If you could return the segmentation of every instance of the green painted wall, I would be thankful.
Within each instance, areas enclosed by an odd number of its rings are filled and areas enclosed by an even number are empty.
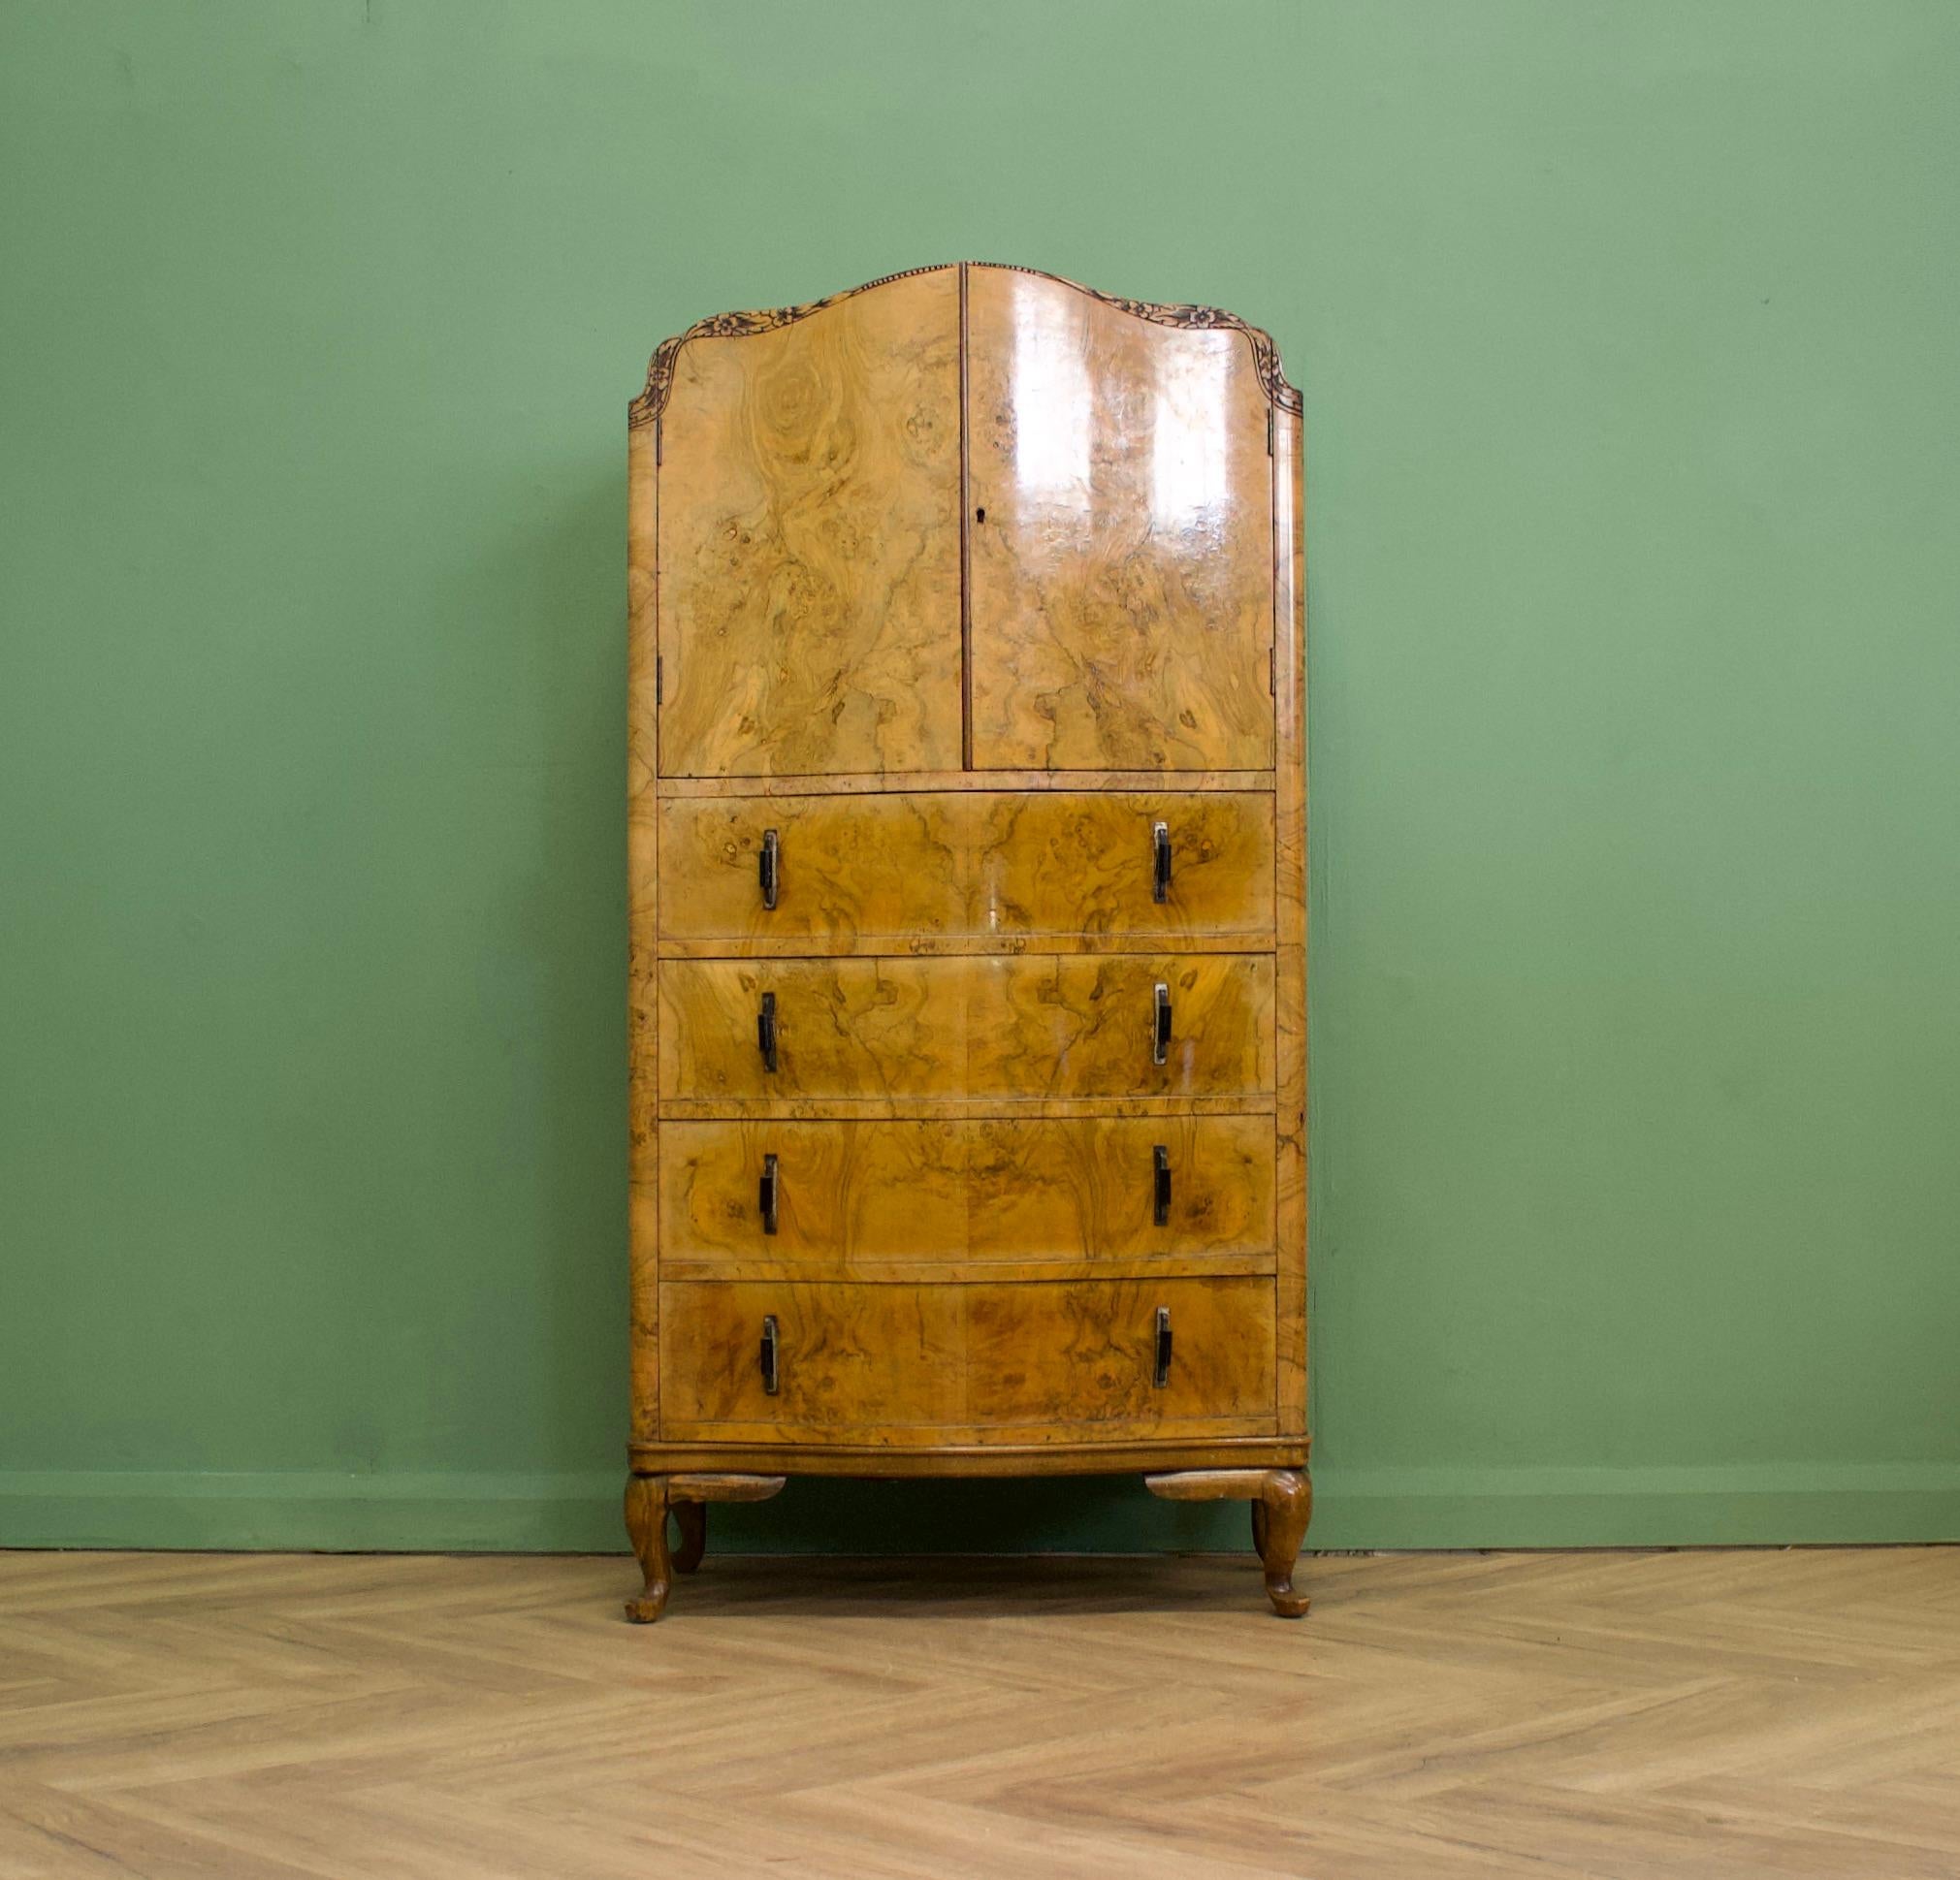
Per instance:
[[[657,339],[710,310],[772,304],[959,255],[1034,263],[1125,294],[1221,303],[1271,328],[1307,400],[1312,712],[1315,1412],[1322,1545],[1954,1536],[1960,1532],[1960,7],[1933,4],[1162,3],[811,4],[27,4],[0,14],[0,1541],[613,1545],[624,1410],[622,720],[625,404]],[[1169,1545],[1239,1538],[1239,1510],[1169,1509],[1115,1482],[1083,1488],[806,1487],[723,1528],[760,1545]]]

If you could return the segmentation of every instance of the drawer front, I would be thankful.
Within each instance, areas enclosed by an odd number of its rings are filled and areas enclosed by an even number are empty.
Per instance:
[[[966,1333],[966,1412],[969,1422],[981,1426],[1087,1425],[1100,1435],[1263,1433],[1274,1427],[1274,1299],[1271,1280],[1245,1278],[983,1286],[969,1289]],[[1159,1386],[1158,1312],[1167,1313],[1170,1357]]]
[[[660,1095],[668,1100],[901,1100],[926,1098],[1086,1099],[1260,1096],[1273,1090],[1273,963],[1270,956],[1221,953],[1178,956],[1110,955],[804,960],[667,960],[660,964]],[[1156,1044],[1159,1006],[1164,1011],[1161,1053]],[[773,1054],[762,1043],[765,1009]]]
[[[770,940],[847,948],[861,938],[940,937],[967,932],[963,827],[966,800],[958,795],[888,795],[766,798],[665,798],[659,803],[659,911],[662,934],[680,940]],[[762,851],[772,830],[776,906],[765,906]]]
[[[660,1288],[661,1425],[665,1439],[920,1445],[957,1441],[980,1443],[1269,1434],[1274,1430],[1274,1284],[1251,1278],[940,1286],[690,1282]],[[772,1326],[773,1393],[766,1387],[765,1326]],[[1168,1315],[1168,1364],[1160,1352],[1159,1312]]]
[[[685,1282],[661,1284],[659,1317],[661,1425],[668,1439],[778,1435],[788,1431],[812,1440],[864,1441],[873,1428],[934,1430],[960,1423],[964,1392],[963,1290],[957,1287]],[[774,1320],[776,1393],[767,1392],[762,1356],[765,1323]]]
[[[1269,1255],[1274,1245],[1274,1122],[1264,1115],[986,1120],[968,1125],[969,1257],[979,1259],[1036,1258],[1223,1258]]]
[[[1269,794],[1249,792],[1138,794],[1028,792],[974,797],[969,850],[970,919],[975,933],[1044,937],[1094,935],[1174,942],[1178,937],[1228,937],[1269,945],[1273,925],[1272,799]],[[1160,846],[1163,854],[1163,900],[1157,900]]]
[[[967,1083],[969,1094],[1061,1098],[1251,1096],[1273,1090],[1273,963],[1270,956],[1213,954],[1170,957],[1128,955],[1034,957],[980,962],[968,1037]],[[1161,986],[1167,1035],[1158,1064],[1155,1037]]]
[[[1030,792],[661,799],[659,850],[661,933],[677,942],[725,942],[846,952],[884,941],[909,952],[946,941],[1084,937],[1163,942],[1184,938],[1270,945],[1273,928],[1272,801],[1266,792],[1113,793]],[[764,895],[765,846],[776,905]]]
[[[662,961],[660,968],[659,1055],[661,1099],[916,1099],[959,1095],[965,1060],[966,960],[930,961],[862,957],[832,960]],[[760,1040],[765,998],[773,1001],[774,1069]]]
[[[965,1254],[968,1238],[967,1143],[963,1125],[930,1121],[806,1121],[671,1122],[662,1127],[659,1207],[661,1259],[792,1261],[956,1259]],[[768,1231],[762,1194],[769,1157],[773,1157],[774,1232]]]
[[[722,1261],[924,1261],[1256,1257],[1272,1249],[1274,1136],[1271,1117],[1227,1115],[1206,1117],[928,1120],[673,1122],[663,1128],[659,1209],[663,1259]]]

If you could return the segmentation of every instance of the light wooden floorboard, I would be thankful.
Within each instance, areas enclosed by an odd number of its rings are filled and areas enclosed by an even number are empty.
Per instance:
[[[446,1879],[450,1876],[837,1876],[839,1880],[1109,1880],[1612,1878],[1960,1878],[1960,1548],[1320,1557],[1301,1563],[1314,1612],[1291,1625],[1269,1615],[1251,1558],[881,1562],[716,1559],[677,1586],[664,1622],[634,1629],[619,1610],[637,1575],[618,1558],[0,1553],[0,1875]]]

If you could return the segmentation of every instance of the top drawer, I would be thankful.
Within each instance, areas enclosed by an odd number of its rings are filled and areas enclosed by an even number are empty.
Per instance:
[[[1117,940],[1213,940],[1238,947],[1271,944],[1273,903],[1272,801],[1267,792],[1020,793],[975,792],[757,797],[667,797],[659,806],[659,932],[683,950],[849,952],[859,948],[933,951],[939,943],[1089,936]],[[774,908],[763,883],[773,870]]]

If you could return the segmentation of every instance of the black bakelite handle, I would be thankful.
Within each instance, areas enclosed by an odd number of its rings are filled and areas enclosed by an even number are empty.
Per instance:
[[[762,1169],[758,1187],[758,1201],[765,1234],[775,1235],[778,1230],[779,1167],[777,1154],[769,1153],[764,1156]]]
[[[1160,904],[1167,902],[1172,881],[1172,849],[1170,833],[1166,821],[1157,821],[1153,828],[1154,864],[1153,869],[1153,901]]]
[[[764,1317],[759,1348],[759,1363],[764,1394],[774,1395],[778,1393],[779,1382],[778,1347],[779,1343],[778,1321],[774,1315]]]
[[[1154,1188],[1153,1210],[1153,1224],[1158,1227],[1168,1226],[1172,1196],[1172,1178],[1168,1148],[1160,1144],[1153,1146]]]
[[[1155,1328],[1155,1358],[1154,1386],[1160,1388],[1168,1386],[1173,1350],[1170,1308],[1161,1306],[1156,1310]]]
[[[1154,987],[1154,1018],[1152,1059],[1153,1064],[1161,1066],[1167,1063],[1172,1031],[1172,1002],[1169,986],[1159,981]]]
[[[757,1023],[757,1041],[765,1070],[773,1074],[778,1068],[776,1008],[776,995],[772,992],[766,992],[761,995]]]
[[[764,830],[759,854],[759,882],[762,905],[766,910],[775,910],[778,905],[781,867],[779,833],[775,828]]]

